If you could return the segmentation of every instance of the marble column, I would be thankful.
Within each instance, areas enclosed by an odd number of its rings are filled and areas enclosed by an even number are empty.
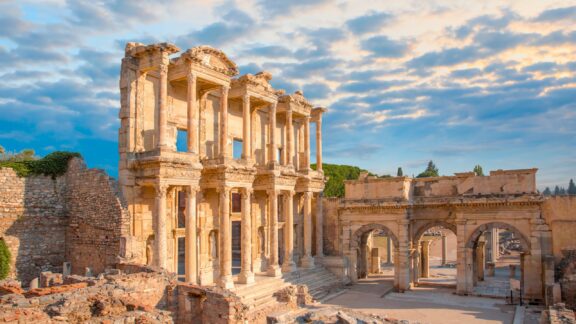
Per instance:
[[[306,116],[304,119],[304,141],[305,159],[304,163],[305,163],[304,167],[305,171],[310,169],[310,116]]]
[[[429,278],[429,251],[430,241],[421,240],[421,247],[422,251],[421,256],[421,277],[424,278]]]
[[[187,77],[188,82],[187,95],[187,124],[188,128],[187,133],[187,149],[189,153],[193,153],[198,154],[198,148],[199,140],[198,142],[197,111],[198,111],[196,93],[197,95],[197,79],[194,73],[190,72]]]
[[[315,230],[316,238],[316,253],[315,257],[320,258],[324,257],[323,252],[323,207],[322,203],[323,193],[321,192],[317,194],[316,207],[316,226]]]
[[[446,265],[447,261],[447,239],[446,235],[443,234],[441,237],[442,251],[442,256],[441,265],[444,266]]]
[[[322,171],[322,113],[319,113],[318,115],[316,131],[316,161],[317,169],[318,171]]]
[[[243,98],[243,150],[242,155],[243,159],[248,160],[252,159],[251,152],[252,152],[251,148],[252,144],[251,133],[251,116],[250,109],[251,111],[250,100],[250,96],[246,93]]]
[[[496,262],[498,261],[499,255],[499,228],[492,228],[491,233],[492,246],[491,253],[491,261],[495,263]]]
[[[304,202],[304,215],[303,219],[304,223],[304,254],[301,259],[301,263],[302,267],[307,268],[314,268],[314,260],[311,255],[312,247],[312,217],[311,213],[312,203],[312,192],[303,192]]]
[[[159,112],[158,117],[157,147],[168,147],[167,138],[167,103],[168,81],[168,58],[163,57],[162,62],[159,67],[159,82],[158,105]]]
[[[165,269],[167,260],[167,241],[166,218],[166,207],[167,203],[166,198],[168,185],[160,184],[155,187],[156,192],[155,205],[155,215],[156,225],[154,229],[155,243],[154,255],[155,265]]]
[[[187,196],[185,227],[185,281],[190,283],[197,284],[197,244],[196,205],[196,188],[191,187],[186,188]]]
[[[221,90],[220,107],[220,143],[219,141],[220,157],[223,158],[229,158],[228,137],[228,98],[229,86],[222,86]]]
[[[271,276],[276,277],[281,275],[281,270],[279,266],[278,247],[278,209],[277,196],[278,194],[276,190],[268,190],[269,214],[270,244],[270,254],[269,263],[267,271],[267,275]]]
[[[242,214],[241,233],[241,271],[238,277],[240,283],[249,284],[254,283],[255,280],[252,268],[252,224],[251,201],[252,190],[245,188],[241,192],[242,197],[241,210]]]
[[[293,155],[294,147],[293,149],[294,144],[293,143],[294,129],[292,119],[292,112],[291,108],[288,108],[286,112],[286,165],[291,166],[293,165]]]
[[[390,236],[387,236],[387,258],[386,260],[387,264],[391,264],[392,260],[391,251],[392,253],[392,242]]]
[[[231,239],[232,235],[231,231],[230,212],[230,188],[225,187],[220,189],[219,194],[219,207],[220,211],[219,232],[218,236],[219,240],[219,248],[220,252],[218,256],[219,257],[220,275],[219,286],[226,289],[233,288],[232,271],[232,258]]]
[[[282,266],[283,272],[291,272],[297,269],[294,259],[294,220],[293,201],[294,191],[289,191],[284,194],[284,212],[285,216],[284,233],[284,262]]]
[[[277,154],[276,133],[276,108],[277,104],[273,102],[270,106],[269,115],[269,164],[277,164]]]

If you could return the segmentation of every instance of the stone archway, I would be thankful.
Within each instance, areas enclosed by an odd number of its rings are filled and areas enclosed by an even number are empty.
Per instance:
[[[384,232],[386,236],[390,237],[392,243],[394,248],[394,287],[398,290],[399,274],[399,264],[398,260],[399,242],[398,238],[390,228],[384,225],[376,223],[370,223],[362,226],[353,233],[350,242],[350,250],[356,256],[351,265],[352,281],[357,281],[359,277],[363,277],[366,272],[367,274],[367,258],[366,243],[368,235],[374,231],[379,231]]]
[[[441,240],[441,255],[442,259],[440,264],[432,265],[436,261],[431,261],[433,241],[422,241],[424,234],[429,230],[436,227],[442,228],[448,230],[454,234],[453,240],[457,239],[457,225],[440,219],[435,221],[431,221],[420,226],[417,230],[412,239],[412,245],[416,252],[412,254],[411,273],[411,279],[414,284],[421,284],[432,283],[437,286],[455,287],[455,282],[458,275],[456,270],[455,274],[453,270],[447,269],[439,269],[442,267],[447,267],[446,259],[447,257],[447,242],[446,235],[442,235]],[[422,283],[420,278],[426,278]],[[431,269],[436,266],[435,270]]]
[[[484,270],[486,265],[485,252],[485,242],[480,240],[482,235],[494,229],[499,229],[508,231],[514,234],[514,237],[519,240],[520,248],[520,260],[518,260],[520,269],[519,278],[520,289],[524,291],[524,284],[526,277],[526,268],[524,265],[526,257],[531,255],[531,243],[527,237],[516,226],[503,222],[489,222],[477,226],[467,238],[462,250],[458,257],[463,266],[459,271],[463,271],[463,275],[459,277],[458,288],[459,292],[473,293],[484,294],[475,290],[476,285],[480,288],[487,283],[479,284],[486,279]],[[507,277],[500,286],[508,285],[510,281]],[[514,277],[510,274],[510,278]],[[504,294],[508,294],[507,290]],[[493,269],[495,264],[492,264]]]

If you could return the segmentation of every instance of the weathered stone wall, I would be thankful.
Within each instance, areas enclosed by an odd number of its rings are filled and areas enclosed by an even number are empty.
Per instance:
[[[178,296],[178,310],[177,314],[178,322],[185,323],[209,323],[214,324],[237,323],[244,323],[247,319],[246,317],[248,309],[241,301],[238,297],[223,289],[216,287],[202,287],[184,284],[179,284],[177,288]]]
[[[129,214],[122,200],[115,180],[109,177],[103,170],[93,169],[87,169],[82,159],[73,159],[69,164],[66,176],[67,190],[66,198],[69,221],[66,238],[66,259],[72,264],[72,273],[80,274],[84,273],[86,267],[90,267],[95,274],[100,273],[108,266],[112,266],[118,262],[118,256],[125,255],[125,251],[120,250],[127,245],[122,242],[129,235],[130,227],[130,219]]]
[[[548,197],[545,201],[542,208],[543,217],[544,217],[552,232],[552,250],[557,263],[563,258],[562,250],[576,250],[576,241],[574,238],[574,233],[576,233],[576,196],[556,196],[552,197]]]
[[[0,168],[0,238],[5,240],[12,254],[12,265],[9,277],[20,280],[25,287],[32,279],[39,276],[41,271],[60,271],[62,264],[65,260],[65,235],[68,219],[65,208],[65,194],[66,186],[64,177],[53,178],[46,176],[39,176],[20,178],[11,168]]]
[[[334,256],[341,255],[341,249],[339,244],[340,240],[339,226],[338,219],[338,210],[340,202],[340,198],[323,198],[322,206],[323,208],[323,244],[324,254],[328,256]]]

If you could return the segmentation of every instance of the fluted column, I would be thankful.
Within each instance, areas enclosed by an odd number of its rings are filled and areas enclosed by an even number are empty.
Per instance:
[[[241,271],[239,275],[239,283],[250,284],[254,282],[254,274],[252,268],[252,225],[251,218],[252,220],[251,207],[251,195],[252,191],[249,189],[243,189],[242,194],[242,201],[241,206],[242,210],[241,237]]]
[[[278,215],[277,190],[269,190],[268,193],[269,211],[270,245],[270,255],[268,268],[267,273],[270,276],[280,276],[281,274],[280,268],[278,262]]]
[[[250,97],[247,93],[243,98],[243,151],[242,155],[244,159],[249,160],[252,158],[251,153],[252,152],[251,148],[252,144],[251,133],[251,118],[250,109],[251,111],[250,102]]]
[[[225,188],[220,188],[219,197],[220,220],[219,225],[219,246],[220,252],[218,256],[219,258],[220,272],[220,279],[219,283],[220,287],[228,289],[233,288],[232,271],[232,260],[231,237],[232,236],[230,218],[230,188],[223,187]]]
[[[285,216],[284,233],[284,261],[282,267],[283,272],[291,272],[296,270],[296,265],[293,260],[294,258],[293,254],[294,250],[294,222],[293,201],[294,191],[289,191],[284,194],[284,212]]]
[[[223,158],[229,158],[228,139],[228,98],[229,86],[222,86],[221,90],[220,107],[220,157]]]
[[[442,234],[441,238],[442,248],[442,254],[441,265],[444,266],[446,265],[447,259],[447,239],[446,235]]]
[[[197,95],[196,76],[194,73],[190,72],[187,77],[188,82],[187,95],[187,124],[188,128],[187,137],[187,148],[188,152],[193,153],[198,153],[198,131],[197,110],[198,112],[196,93]]]
[[[391,246],[392,242],[390,237],[388,234],[387,239],[387,259],[386,263],[389,264],[391,264],[392,259],[391,256],[392,247]]]
[[[310,268],[314,267],[314,260],[311,255],[312,247],[312,218],[311,214],[312,202],[312,192],[304,192],[303,196],[304,198],[304,246],[304,254],[301,260],[302,267],[306,268]]]
[[[310,167],[310,118],[311,117],[307,116],[304,119],[304,135],[305,141],[304,139],[305,157],[305,164],[304,169],[309,171]]]
[[[186,188],[187,196],[185,227],[185,278],[186,282],[197,283],[197,265],[196,261],[197,255],[197,248],[196,244],[197,240],[196,203],[196,188],[190,187]]]
[[[287,144],[286,151],[286,165],[290,166],[293,165],[293,138],[294,132],[292,118],[292,111],[289,107],[286,112],[286,140]]]
[[[320,258],[324,256],[323,253],[323,208],[322,201],[323,193],[321,192],[317,194],[316,207],[316,226],[315,230],[316,238],[316,254],[315,256]]]
[[[158,105],[159,109],[158,120],[157,144],[158,148],[168,146],[167,139],[167,107],[168,77],[168,58],[163,56],[162,61],[159,67],[159,82]]]
[[[276,103],[272,103],[270,106],[269,115],[269,164],[277,164],[277,156],[276,133]]]
[[[318,115],[316,131],[316,161],[317,169],[318,171],[322,171],[322,113],[319,113]]]
[[[155,242],[154,257],[155,265],[162,268],[166,268],[167,252],[167,243],[166,220],[166,197],[168,185],[160,184],[155,187],[156,192],[155,205],[155,215],[156,225],[154,229]]]

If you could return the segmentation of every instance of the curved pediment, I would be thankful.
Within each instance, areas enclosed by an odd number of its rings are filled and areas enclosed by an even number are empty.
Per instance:
[[[188,59],[206,67],[225,74],[232,77],[238,75],[239,71],[237,65],[231,60],[221,51],[217,49],[213,48],[209,46],[199,46],[187,50],[182,56]]]

